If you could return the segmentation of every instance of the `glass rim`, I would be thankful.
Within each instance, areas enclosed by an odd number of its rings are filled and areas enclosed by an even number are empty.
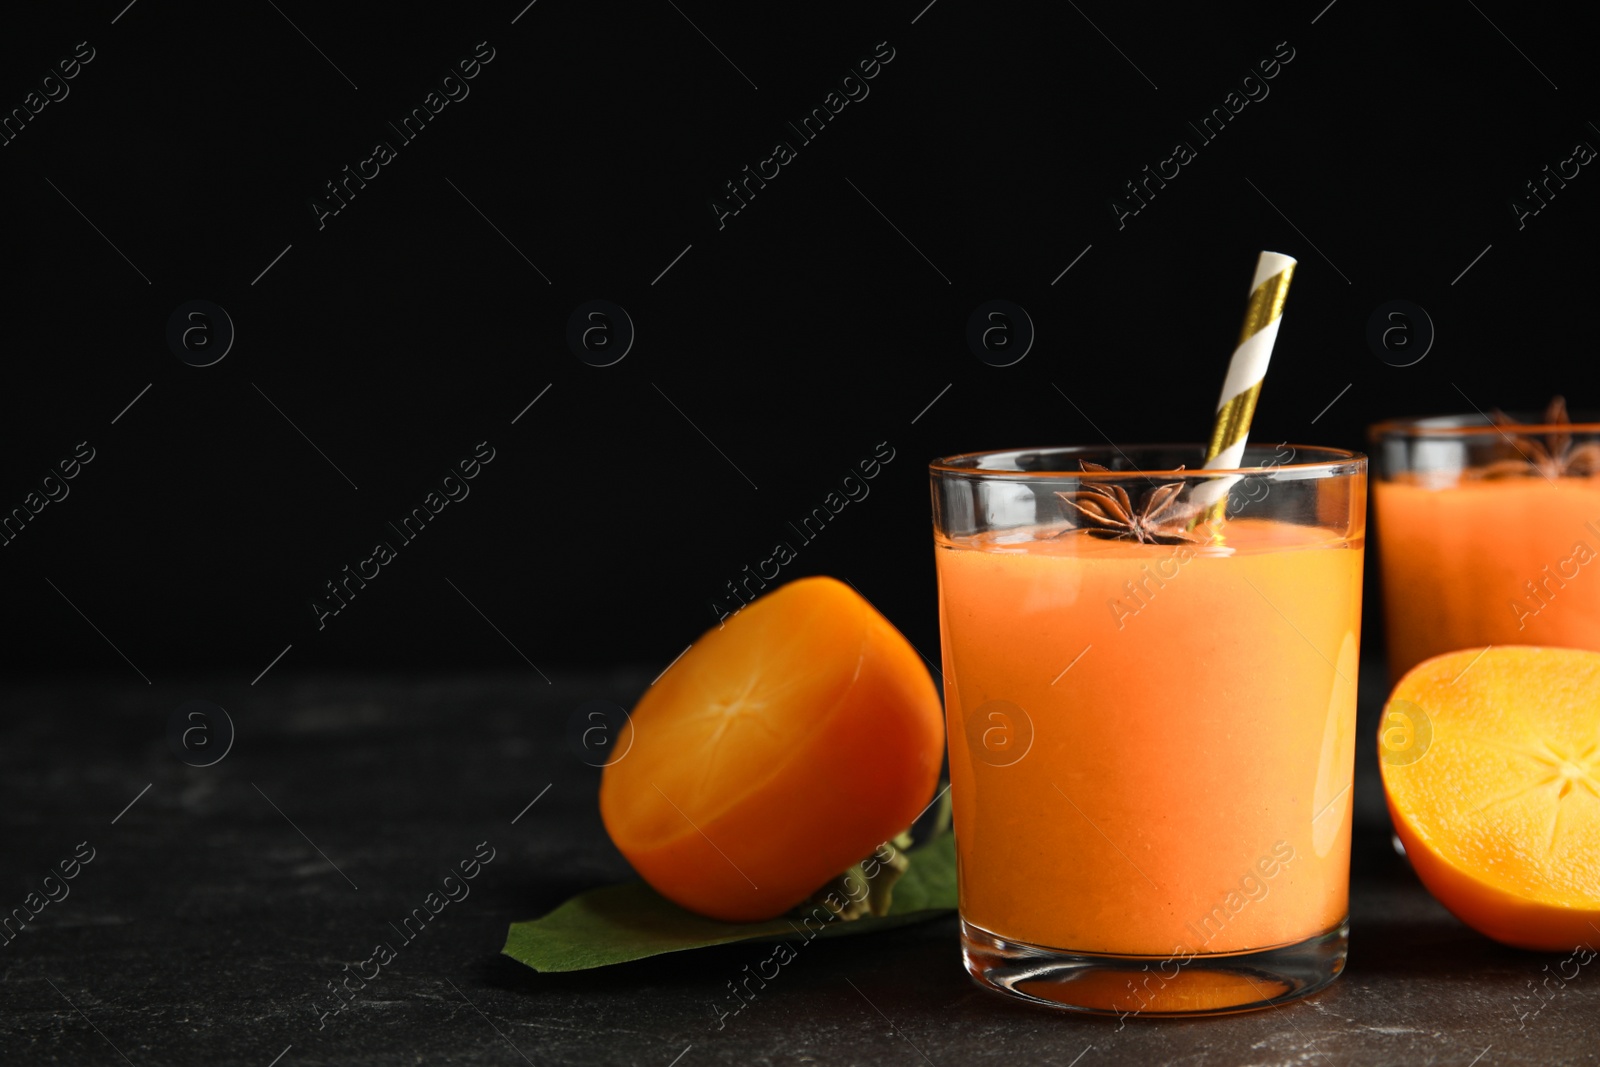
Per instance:
[[[948,476],[1036,479],[1121,480],[1134,477],[1164,477],[1170,480],[1194,480],[1230,476],[1271,475],[1292,471],[1305,475],[1319,472],[1328,477],[1365,472],[1369,459],[1364,453],[1328,446],[1301,445],[1285,442],[1278,447],[1292,448],[1297,456],[1302,452],[1316,453],[1330,458],[1309,461],[1227,468],[1186,467],[1182,469],[1156,469],[1089,471],[1076,469],[1060,470],[1020,470],[960,465],[964,462],[994,456],[1017,456],[1032,453],[1054,453],[1058,454],[1114,452],[1126,456],[1127,452],[1192,449],[1203,455],[1208,446],[1201,442],[1177,442],[1033,447],[974,451],[940,457],[928,463],[929,473]]]
[[[1484,436],[1536,436],[1565,433],[1579,433],[1600,434],[1600,421],[1587,421],[1553,424],[1541,421],[1500,425],[1488,420],[1488,416],[1479,413],[1430,416],[1414,416],[1383,420],[1368,427],[1368,439],[1373,442],[1397,436],[1427,439],[1456,439]]]

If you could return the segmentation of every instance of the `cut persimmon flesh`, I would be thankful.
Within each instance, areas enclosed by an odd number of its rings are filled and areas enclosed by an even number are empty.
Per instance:
[[[907,827],[933,795],[943,752],[943,715],[937,692],[916,650],[863,597],[836,579],[819,577],[797,580],[763,596],[696,642],[639,700],[616,744],[621,756],[603,769],[600,812],[613,842],[646,881],[665,897],[692,911],[726,921],[751,921],[779,916]]]
[[[1404,676],[1391,694],[1379,742],[1383,778],[1395,829],[1417,874],[1429,891],[1464,923],[1506,945],[1561,952],[1600,937],[1600,653],[1553,648],[1496,646],[1455,652],[1427,660]],[[1406,748],[1417,743],[1431,729],[1425,750]]]

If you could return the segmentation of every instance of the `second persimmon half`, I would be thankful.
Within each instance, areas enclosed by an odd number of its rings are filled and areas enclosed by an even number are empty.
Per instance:
[[[759,599],[696,642],[638,701],[615,749],[623,755],[604,769],[600,793],[601,816],[614,843],[651,887],[685,908],[723,921],[752,921],[779,916],[908,826],[933,796],[943,753],[943,711],[922,658],[898,631],[852,588],[834,579],[816,576],[792,582]]]

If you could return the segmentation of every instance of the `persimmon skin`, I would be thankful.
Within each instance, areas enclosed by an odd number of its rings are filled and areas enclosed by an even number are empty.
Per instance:
[[[1579,945],[1595,943],[1595,928],[1600,926],[1600,908],[1554,909],[1550,904],[1523,899],[1490,884],[1451,864],[1428,849],[1390,802],[1389,807],[1395,830],[1418,877],[1433,896],[1463,923],[1489,938],[1512,947],[1538,951],[1569,952]]]
[[[917,652],[894,627],[851,588],[829,577],[798,579],[762,597],[696,643],[638,702],[616,748],[625,754],[602,771],[600,812],[613,842],[642,878],[665,897],[698,914],[729,922],[763,920],[782,914],[910,824],[933,795],[944,752],[944,716],[938,694]],[[686,794],[702,765],[710,772],[724,713],[698,705],[695,679],[717,680],[721,660],[738,673],[742,664],[775,662],[762,676],[768,689],[779,690],[797,669],[838,680],[830,706],[786,706],[778,693],[756,712],[765,722],[744,728],[767,733],[768,759],[719,778],[717,795]],[[664,685],[676,672],[681,680],[676,689]]]
[[[1391,820],[1413,868],[1428,891],[1459,920],[1496,941],[1523,949],[1566,952],[1595,940],[1600,923],[1600,867],[1590,849],[1576,849],[1588,859],[1586,874],[1562,863],[1559,868],[1574,876],[1568,889],[1556,889],[1541,857],[1554,847],[1518,831],[1514,812],[1492,827],[1472,822],[1451,810],[1436,810],[1437,796],[1504,794],[1506,781],[1481,781],[1460,773],[1462,757],[1429,770],[1422,767],[1432,755],[1431,749],[1414,762],[1422,773],[1442,780],[1407,783],[1403,776],[1418,773],[1411,765],[1380,762]],[[1432,718],[1433,747],[1466,741],[1469,728],[1493,737],[1507,719],[1525,728],[1517,746],[1530,746],[1535,738],[1555,737],[1557,746],[1571,750],[1573,767],[1589,765],[1588,775],[1575,774],[1570,797],[1557,798],[1555,804],[1589,805],[1592,813],[1564,824],[1561,831],[1596,836],[1593,807],[1600,804],[1582,779],[1595,775],[1594,748],[1600,729],[1600,716],[1588,711],[1600,690],[1600,653],[1529,646],[1494,646],[1453,652],[1426,660],[1408,672],[1394,688],[1389,704],[1404,700],[1421,707]],[[1558,771],[1550,771],[1554,781],[1540,781],[1521,792],[1562,786]],[[1485,850],[1495,859],[1487,865],[1472,862]],[[1546,773],[1535,768],[1524,777],[1535,780]]]

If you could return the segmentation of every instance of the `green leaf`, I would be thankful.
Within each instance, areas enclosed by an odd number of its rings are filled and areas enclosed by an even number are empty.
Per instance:
[[[583,892],[541,918],[512,924],[502,953],[540,972],[555,972],[583,970],[669,953],[742,941],[770,941],[804,935],[800,919],[783,918],[753,923],[725,923],[693,914],[666,900],[640,880]],[[895,884],[889,914],[842,921],[818,904],[813,923],[803,929],[826,937],[862,934],[934,918],[954,910],[957,906],[954,838],[944,832],[926,844],[907,853],[909,868]]]

